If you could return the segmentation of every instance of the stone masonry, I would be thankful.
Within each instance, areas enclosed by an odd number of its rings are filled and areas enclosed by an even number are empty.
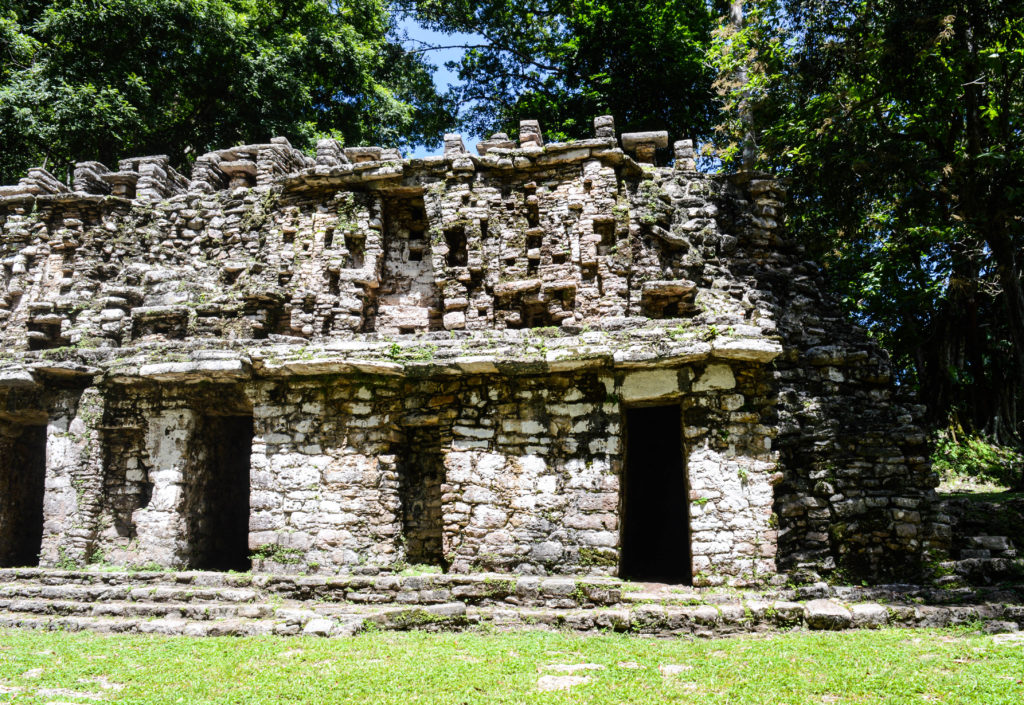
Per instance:
[[[458,135],[447,135],[443,156],[403,160],[396,150],[321,142],[312,158],[279,139],[202,155],[187,179],[160,156],[121,160],[116,172],[94,161],[78,164],[71,187],[38,168],[0,195],[0,566],[79,566],[97,562],[139,567],[373,574],[429,563],[454,573],[585,574],[655,579],[665,571],[695,585],[748,585],[799,577],[911,578],[948,545],[950,521],[933,507],[935,483],[916,405],[897,399],[885,354],[828,299],[817,269],[784,234],[782,186],[765,176],[717,177],[696,172],[691,142],[675,142],[672,166],[651,163],[668,142],[666,133],[617,134],[607,116],[597,118],[595,139],[545,145],[538,123],[524,120],[518,142],[498,133],[469,154]]]

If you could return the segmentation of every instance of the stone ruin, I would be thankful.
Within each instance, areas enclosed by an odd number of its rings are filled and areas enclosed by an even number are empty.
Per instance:
[[[537,121],[523,121],[517,142],[500,133],[467,152],[459,135],[446,135],[443,156],[403,160],[397,150],[319,141],[314,159],[280,138],[202,155],[186,179],[162,156],[122,160],[116,172],[95,161],[77,164],[71,188],[38,168],[0,196],[0,566],[128,566],[370,575],[430,563],[450,572],[491,571],[536,575],[585,574],[700,585],[755,585],[803,577],[862,578],[913,577],[949,544],[949,520],[937,509],[920,407],[897,399],[887,358],[826,296],[818,269],[784,233],[782,186],[767,177],[698,174],[691,141],[670,142],[664,132],[617,135],[611,117],[599,117],[594,140],[545,144]]]

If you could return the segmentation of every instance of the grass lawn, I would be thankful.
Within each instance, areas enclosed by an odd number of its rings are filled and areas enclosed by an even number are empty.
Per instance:
[[[894,630],[791,634],[711,640],[673,640],[611,635],[585,636],[557,633],[474,634],[372,633],[344,639],[284,638],[205,638],[121,636],[0,630],[0,703],[355,703],[362,705],[525,703],[779,703],[1024,703],[1024,640],[1017,635],[985,636],[962,630]]]

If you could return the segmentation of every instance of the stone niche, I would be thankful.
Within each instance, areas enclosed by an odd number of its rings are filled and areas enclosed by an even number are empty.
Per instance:
[[[383,203],[384,227],[384,251],[381,283],[374,293],[375,311],[371,312],[366,328],[381,334],[412,334],[420,332],[443,330],[441,296],[435,277],[432,246],[427,234],[428,225],[422,196],[395,195],[386,197]]]
[[[447,568],[444,550],[444,519],[443,488],[446,470],[440,428],[436,426],[420,426],[406,428],[397,453],[398,461],[397,465],[402,517],[402,539],[405,549],[405,559],[409,564],[432,565]]]

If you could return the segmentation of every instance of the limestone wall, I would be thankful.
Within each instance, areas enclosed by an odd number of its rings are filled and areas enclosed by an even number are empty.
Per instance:
[[[945,526],[931,508],[933,480],[915,406],[895,398],[885,357],[865,335],[841,317],[816,269],[784,235],[783,188],[768,178],[719,179],[695,172],[689,143],[678,142],[672,167],[648,164],[662,135],[623,136],[637,159],[622,150],[607,119],[591,141],[544,145],[538,127],[525,123],[519,144],[497,135],[472,156],[450,135],[443,156],[403,161],[395,151],[321,143],[313,159],[280,140],[203,155],[188,181],[158,157],[122,161],[117,171],[84,162],[70,188],[40,170],[0,192],[0,478],[18,487],[33,452],[10,442],[28,428],[46,428],[41,562],[48,565],[85,562],[332,572],[374,572],[429,561],[454,571],[615,574],[621,559],[628,408],[672,404],[681,410],[688,544],[679,550],[696,584],[750,583],[789,573],[876,577],[911,573],[944,544]],[[2,510],[0,538],[11,534],[15,513]]]

